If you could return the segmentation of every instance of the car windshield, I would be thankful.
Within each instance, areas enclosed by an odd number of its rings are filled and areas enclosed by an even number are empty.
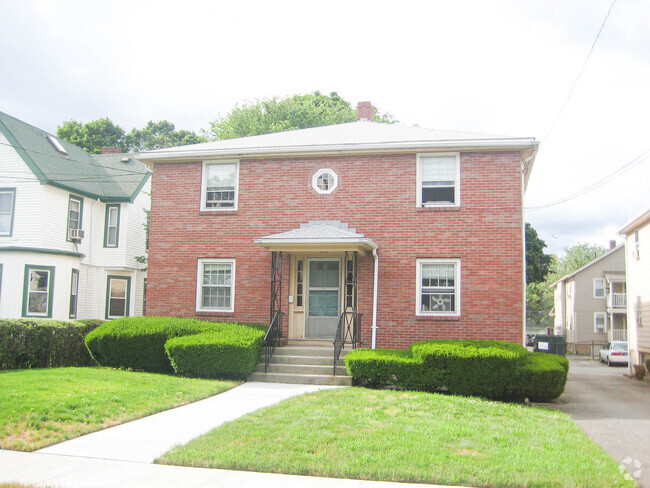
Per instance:
[[[627,350],[627,343],[614,343],[610,346],[612,350],[623,351]]]

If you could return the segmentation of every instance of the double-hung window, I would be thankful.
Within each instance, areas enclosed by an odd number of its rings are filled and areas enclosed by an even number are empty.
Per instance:
[[[222,210],[237,210],[239,162],[235,161],[225,161],[223,162],[204,162],[203,167],[201,202],[201,210],[215,211]]]
[[[69,309],[69,318],[76,318],[77,316],[78,295],[79,287],[79,269],[72,269],[71,278],[70,304]]]
[[[603,278],[594,278],[593,281],[593,297],[596,298],[605,298],[605,279]]]
[[[13,228],[14,206],[16,188],[0,188],[0,236],[11,236]]]
[[[130,277],[116,276],[109,276],[107,278],[106,319],[111,319],[129,316],[130,298]]]
[[[25,317],[39,317],[50,318],[52,315],[52,304],[55,267],[45,266],[25,265],[25,271],[23,297],[23,311],[22,315]]]
[[[447,153],[443,154],[421,154],[417,156],[417,205],[422,207],[435,206],[458,206],[460,202],[460,157],[458,153]]]
[[[235,259],[198,259],[197,293],[196,310],[201,311],[230,312],[234,312],[235,280]]]
[[[596,333],[605,332],[606,330],[606,313],[604,312],[594,312],[594,332]]]
[[[106,205],[104,240],[104,247],[118,247],[119,237],[119,228],[120,208],[120,204],[114,205]]]
[[[69,200],[68,218],[67,229],[67,240],[71,240],[72,231],[82,229],[83,203],[83,199],[72,195],[70,195]]]
[[[416,298],[416,315],[425,316],[460,316],[460,259],[417,259],[416,264],[417,293]]]

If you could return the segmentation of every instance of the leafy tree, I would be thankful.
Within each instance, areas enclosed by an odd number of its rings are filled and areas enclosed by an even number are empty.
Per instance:
[[[123,151],[125,147],[123,140],[125,133],[121,127],[113,123],[110,119],[105,117],[84,124],[74,120],[66,121],[62,125],[57,127],[57,135],[58,137],[78,146],[90,153],[97,154],[101,154],[102,147],[117,146]]]
[[[224,117],[219,117],[210,123],[210,128],[205,134],[210,140],[219,140],[263,134],[356,121],[357,117],[357,112],[350,103],[342,98],[335,91],[326,96],[317,91],[310,94],[300,95],[284,98],[273,98],[236,106]],[[375,108],[375,121],[393,123],[395,119],[389,114],[379,114]]]
[[[549,287],[549,283],[545,282],[532,282],[527,284],[526,293],[526,322],[527,326],[548,328],[553,326],[553,319],[549,314],[554,304],[554,299],[553,292]]]
[[[606,247],[585,243],[580,243],[570,247],[564,248],[565,255],[560,257],[553,256],[551,267],[551,271],[547,278],[548,283],[552,283],[564,276],[569,274],[604,254],[608,251]]]
[[[546,248],[546,244],[543,240],[539,238],[537,233],[530,223],[525,223],[525,230],[526,252],[526,274],[527,284],[543,282],[550,270],[551,256],[544,253],[544,248]]]
[[[182,145],[195,144],[201,142],[206,142],[205,138],[191,131],[185,130],[176,130],[174,124],[166,120],[162,120],[157,122],[149,121],[143,129],[133,129],[130,133],[125,136],[124,141],[128,150],[137,152],[142,151],[160,149]]]

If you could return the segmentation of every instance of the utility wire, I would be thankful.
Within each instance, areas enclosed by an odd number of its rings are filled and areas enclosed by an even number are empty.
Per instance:
[[[525,208],[526,211],[531,212],[543,209],[573,200],[600,187],[625,173],[648,159],[650,155],[650,149],[648,149],[616,170],[597,181],[575,192],[557,200],[544,204]]]
[[[612,2],[588,53],[569,92],[551,126],[542,141],[547,142],[555,126],[565,109],[575,89],[578,82],[582,75],[588,61],[591,55],[594,50],[595,46],[617,0],[612,0]]]

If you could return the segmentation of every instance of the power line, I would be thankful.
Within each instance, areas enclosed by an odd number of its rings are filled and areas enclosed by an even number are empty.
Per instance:
[[[625,173],[648,159],[650,153],[650,149],[647,150],[626,163],[613,172],[609,174],[597,181],[573,193],[554,201],[544,204],[532,207],[525,208],[526,211],[531,212],[543,209],[563,203],[575,199],[600,187]]]
[[[569,92],[551,126],[542,141],[545,142],[549,139],[550,135],[559,119],[564,111],[571,97],[591,55],[607,21],[616,2],[616,0],[612,0],[612,2],[594,40],[588,53],[579,71]]]

